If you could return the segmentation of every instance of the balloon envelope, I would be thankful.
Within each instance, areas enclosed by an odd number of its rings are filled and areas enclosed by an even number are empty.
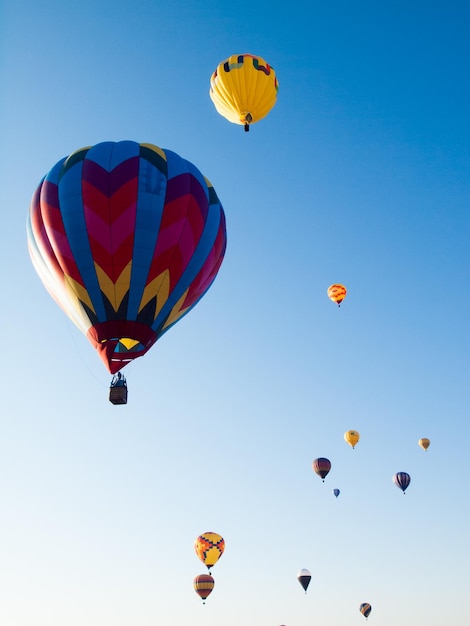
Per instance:
[[[195,551],[198,557],[209,569],[217,562],[224,552],[225,542],[221,535],[213,532],[206,532],[197,537],[194,544]]]
[[[247,131],[250,124],[257,122],[267,115],[277,101],[278,83],[274,70],[263,58],[250,54],[235,54],[220,63],[211,76],[210,85],[210,97],[219,113],[232,123],[244,125]]]
[[[422,449],[427,450],[430,445],[430,440],[427,438],[420,438],[418,442],[419,445]]]
[[[324,480],[331,468],[331,462],[326,458],[321,457],[316,459],[312,463],[312,467],[315,473],[319,476]]]
[[[356,445],[360,438],[360,436],[358,432],[354,430],[349,430],[345,432],[344,437],[345,441],[354,449],[355,445]]]
[[[338,284],[333,284],[328,288],[327,293],[328,297],[339,306],[346,296],[347,291],[344,285]]]
[[[340,495],[340,490],[336,488],[334,489],[333,490],[333,494],[334,494],[336,498]]]
[[[215,582],[212,576],[207,574],[203,574],[195,577],[193,581],[193,585],[196,592],[202,599],[203,601],[209,596],[212,591],[214,587]]]
[[[311,580],[311,574],[309,570],[307,569],[302,569],[297,573],[297,578],[299,582],[305,591],[306,592]]]
[[[411,478],[409,474],[405,472],[397,472],[393,477],[393,481],[396,485],[398,487],[404,492],[405,492],[411,481]]]
[[[372,609],[371,605],[368,603],[362,603],[359,608],[360,612],[367,618],[369,616]]]
[[[214,281],[224,256],[226,245],[226,229],[223,209],[211,184],[193,164],[174,153],[151,144],[122,141],[102,143],[79,150],[58,162],[42,180],[32,199],[27,224],[29,252],[34,266],[48,291],[96,349],[109,371],[113,374],[134,359],[144,355],[159,338],[196,305]]]

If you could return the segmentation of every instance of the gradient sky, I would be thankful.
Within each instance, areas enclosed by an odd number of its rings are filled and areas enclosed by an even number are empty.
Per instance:
[[[344,626],[364,623],[360,602],[373,605],[369,623],[384,626],[462,626],[468,613],[469,511],[469,276],[470,5],[465,1],[316,2],[225,4],[219,0],[3,1],[0,11],[1,71],[0,147],[3,363],[0,445],[0,623],[5,626],[311,626]],[[44,290],[27,256],[25,225],[31,195],[44,174],[61,158],[84,145],[123,139],[155,143],[192,161],[213,184],[227,214],[228,248],[219,276],[203,300],[144,357],[127,368],[129,405],[117,408],[107,401],[110,377],[95,352]],[[278,102],[268,117],[246,133],[217,114],[209,97],[209,78],[218,63],[233,53],[258,53],[276,69],[280,84]],[[194,538],[207,530],[221,533],[227,550],[213,570],[216,587],[204,606],[193,590],[193,577],[206,571],[193,551]],[[328,285],[343,282],[349,293],[340,310],[325,297]],[[310,462],[320,455],[330,458],[333,467],[324,484],[312,471]],[[413,479],[405,496],[391,483],[394,472],[408,471]],[[307,596],[295,578],[302,567],[313,573]],[[342,439],[347,429],[358,429],[362,438],[354,451]],[[432,439],[427,453],[416,445],[420,436]]]

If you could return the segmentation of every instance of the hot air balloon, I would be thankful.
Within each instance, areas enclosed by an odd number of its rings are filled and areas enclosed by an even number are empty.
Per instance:
[[[273,68],[261,57],[250,54],[235,54],[220,63],[211,76],[210,85],[210,96],[218,113],[233,123],[243,125],[247,132],[251,124],[257,122],[266,116],[276,103],[278,88],[278,82]]]
[[[297,573],[297,578],[303,588],[306,594],[311,578],[311,574],[309,570],[307,569],[302,569]]]
[[[109,372],[114,374],[134,359],[143,356],[161,336],[196,305],[214,281],[223,259],[226,246],[226,229],[223,209],[211,184],[193,164],[174,153],[151,144],[123,141],[100,143],[92,147],[83,148],[60,160],[41,181],[32,199],[27,224],[29,252],[34,266],[49,293],[95,347]]]
[[[333,488],[333,493],[337,499],[340,494],[340,490],[336,488],[334,490]]]
[[[360,438],[360,436],[358,432],[354,430],[349,430],[344,433],[344,438],[347,443],[354,449],[355,445],[356,445]]]
[[[429,448],[430,444],[430,440],[427,438],[420,438],[418,442],[419,446],[426,451]]]
[[[312,463],[312,467],[315,473],[322,478],[323,482],[325,478],[329,472],[331,468],[331,462],[326,458],[316,458]]]
[[[397,472],[393,477],[393,481],[396,485],[398,487],[405,493],[405,492],[411,481],[411,478],[409,474],[405,472]]]
[[[212,591],[214,587],[215,582],[212,576],[206,574],[202,574],[195,577],[193,583],[194,588],[196,592],[201,598],[203,600],[203,604]]]
[[[362,603],[359,608],[360,611],[365,617],[367,619],[371,612],[372,608],[370,604],[368,603]]]
[[[197,537],[194,544],[195,551],[199,559],[207,566],[208,570],[217,562],[224,552],[225,544],[224,540],[221,535],[213,532],[206,532]]]
[[[346,288],[340,284],[333,284],[328,288],[327,293],[328,297],[339,306],[346,296],[347,292]]]

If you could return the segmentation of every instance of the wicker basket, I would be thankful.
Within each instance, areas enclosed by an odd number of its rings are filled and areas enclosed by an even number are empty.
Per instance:
[[[109,401],[114,404],[127,404],[127,397],[128,393],[127,386],[122,385],[120,386],[110,386]]]

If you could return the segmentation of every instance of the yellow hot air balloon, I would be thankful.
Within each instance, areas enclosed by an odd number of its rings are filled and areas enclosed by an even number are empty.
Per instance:
[[[344,285],[338,284],[333,284],[328,288],[327,293],[328,297],[339,306],[346,296],[347,291]]]
[[[213,532],[206,532],[197,537],[194,544],[195,551],[199,559],[206,565],[209,570],[219,559],[224,552],[225,542],[221,535]]]
[[[360,436],[358,432],[354,430],[349,430],[344,433],[344,438],[347,443],[354,449],[355,445],[356,445],[360,438]]]
[[[419,438],[418,444],[422,449],[427,450],[430,445],[430,440],[427,438],[421,438],[420,440]]]
[[[245,131],[249,130],[250,124],[257,122],[266,116],[276,103],[278,88],[278,82],[274,70],[263,58],[250,54],[235,54],[220,63],[211,76],[210,85],[210,96],[218,113],[231,122],[237,124],[244,125]]]

